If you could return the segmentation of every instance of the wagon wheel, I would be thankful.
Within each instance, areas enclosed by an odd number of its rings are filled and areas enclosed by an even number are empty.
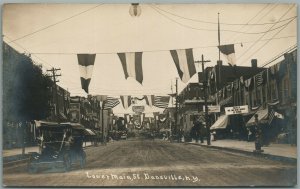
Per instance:
[[[85,167],[86,163],[86,154],[83,150],[81,153],[80,166],[80,168],[83,169]]]
[[[65,154],[63,159],[64,163],[64,167],[65,171],[69,171],[71,168],[71,160],[69,154]]]

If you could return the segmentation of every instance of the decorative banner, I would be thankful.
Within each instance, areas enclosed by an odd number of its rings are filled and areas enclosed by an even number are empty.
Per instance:
[[[245,106],[239,106],[229,107],[225,107],[225,114],[228,115],[239,114],[248,113],[249,111],[248,105],[243,105]]]
[[[133,123],[136,129],[141,129],[142,127],[140,120],[141,121],[140,115],[133,115]]]
[[[146,104],[151,107],[153,106],[154,102],[154,95],[145,95],[144,97],[146,101]]]
[[[78,61],[80,74],[81,84],[83,90],[87,93],[88,93],[88,88],[91,80],[93,69],[94,64],[95,60],[96,54],[77,54]]]
[[[130,52],[126,53],[117,53],[120,59],[126,79],[129,77],[131,77],[135,78],[138,82],[142,84],[143,80],[142,60],[142,52]]]
[[[193,50],[191,49],[181,49],[177,50],[170,50],[171,55],[173,59],[179,75],[181,79],[184,83],[187,83],[189,80],[196,72],[195,63],[194,65]]]
[[[145,108],[144,106],[132,106],[132,108],[133,112],[138,113],[136,114],[144,112]]]
[[[236,65],[236,59],[235,55],[234,44],[227,44],[229,45],[224,45],[218,46],[219,49],[224,55],[227,59],[228,60],[228,64],[232,66],[235,65]]]
[[[167,108],[169,104],[170,96],[155,96],[154,99],[154,106],[158,107],[159,108]]]
[[[107,98],[103,103],[103,108],[104,110],[111,109],[118,105],[120,103],[118,98],[108,97]]]
[[[131,104],[131,96],[120,96],[121,101],[124,108],[124,109],[128,109],[128,108]]]

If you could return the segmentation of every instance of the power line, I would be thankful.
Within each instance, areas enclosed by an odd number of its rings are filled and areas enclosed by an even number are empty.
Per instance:
[[[266,32],[265,34],[264,34],[260,37],[258,38],[256,42],[252,45],[238,58],[237,57],[237,61],[239,59],[251,49],[252,49],[253,46],[267,34]],[[280,18],[279,20],[281,20],[294,6],[294,5],[288,9]],[[280,31],[286,27],[291,21],[294,21],[292,20],[290,21],[289,21],[285,27],[280,30]],[[276,24],[272,26],[268,29],[271,30]]]
[[[279,23],[286,21],[291,19],[292,18],[287,18],[287,19],[275,22],[258,23],[254,24],[249,24],[249,22],[247,23],[229,23],[223,22],[222,24],[222,22],[219,24],[226,25],[234,25],[251,26],[256,26],[267,25]],[[156,8],[162,11],[177,17],[188,20],[197,22],[209,24],[213,24],[217,25],[218,24],[217,22],[213,22],[207,21],[196,19],[189,18],[182,16],[176,14],[162,9],[156,6],[153,6]],[[265,5],[267,6],[270,4]],[[267,7],[263,8],[264,9]]]
[[[157,12],[164,17],[181,26],[184,27],[191,29],[202,31],[219,31],[215,29],[199,28],[190,26],[179,22],[175,20],[160,12],[155,8],[151,6],[149,7],[151,7]],[[256,32],[243,32],[235,30],[220,30],[223,32],[229,32],[245,34],[249,34],[253,35],[256,34],[261,34],[270,32],[276,30],[285,26],[287,24],[284,24],[275,28],[264,31]],[[296,16],[295,16],[293,17],[289,18],[292,19],[296,18]]]
[[[10,42],[7,43],[18,41],[19,40],[25,38],[34,34],[42,31],[52,27],[59,24],[69,20],[80,15],[92,10],[104,4],[99,4],[101,5],[98,5],[83,11],[73,15],[69,17],[57,22],[41,28],[35,31],[22,36],[10,41]]]
[[[66,52],[68,53],[60,52],[31,52],[31,54],[39,54],[56,55],[68,55],[85,54],[82,52]],[[279,39],[292,38],[297,36],[284,36],[275,38],[271,38],[259,40],[259,41],[274,40]],[[189,47],[190,48],[196,49],[211,48],[215,48],[219,46],[217,45],[211,45],[209,46],[205,46]],[[89,53],[96,54],[116,54],[120,52],[88,52],[89,55]],[[155,50],[146,50],[141,52],[156,52],[171,51],[169,50],[162,49],[159,49]],[[234,44],[239,44],[243,43],[244,44],[249,43],[253,43],[258,41],[256,40],[252,40],[254,41],[244,41],[233,43]]]
[[[297,48],[297,44],[296,44],[292,46],[280,54],[268,61],[264,64],[263,65],[262,67],[264,67],[270,64],[281,57],[282,56],[286,53],[290,52],[296,49]]]
[[[260,50],[271,41],[269,40],[267,40],[263,45],[249,56],[244,60],[247,60],[248,59]],[[278,34],[284,29],[286,28],[282,28],[282,29],[275,33],[272,37],[276,36]],[[292,20],[288,23],[290,23],[294,20]]]

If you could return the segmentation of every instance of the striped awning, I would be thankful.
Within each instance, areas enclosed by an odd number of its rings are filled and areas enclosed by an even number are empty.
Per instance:
[[[267,117],[268,119],[268,109],[261,109],[263,110],[258,110],[251,118],[247,123],[246,126],[249,127],[247,126],[251,126],[255,125],[255,114],[259,115],[258,116],[258,119],[259,123],[266,123],[268,122]]]
[[[210,127],[210,130],[223,129],[225,129],[227,127],[228,123],[228,115],[224,115],[220,116],[216,122]]]

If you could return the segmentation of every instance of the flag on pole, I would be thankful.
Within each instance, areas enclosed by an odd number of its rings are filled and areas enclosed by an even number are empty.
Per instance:
[[[227,59],[228,60],[228,64],[232,65],[230,66],[236,65],[236,59],[235,55],[234,44],[231,44],[227,45],[222,45],[218,46],[219,49],[224,55]]]
[[[187,83],[189,80],[196,72],[195,63],[194,65],[193,50],[191,49],[180,49],[176,50],[170,50],[172,58],[173,58],[176,68],[181,79],[184,83]]]
[[[129,77],[131,77],[135,78],[138,82],[142,84],[143,80],[142,60],[142,52],[130,52],[126,53],[117,53],[120,59],[126,79]]]
[[[144,95],[146,102],[147,105],[151,107],[154,105],[154,95]]]
[[[124,109],[128,109],[128,108],[131,104],[131,96],[120,96],[121,101],[124,108]]]
[[[94,64],[95,60],[96,54],[77,54],[78,61],[80,74],[81,84],[83,90],[87,93],[89,93],[88,90],[89,85],[91,80],[93,69]]]
[[[154,106],[155,106],[159,108],[167,108],[169,104],[170,96],[154,96]]]
[[[111,109],[118,105],[120,103],[118,98],[108,97],[107,98],[103,103],[103,108],[104,110]]]

